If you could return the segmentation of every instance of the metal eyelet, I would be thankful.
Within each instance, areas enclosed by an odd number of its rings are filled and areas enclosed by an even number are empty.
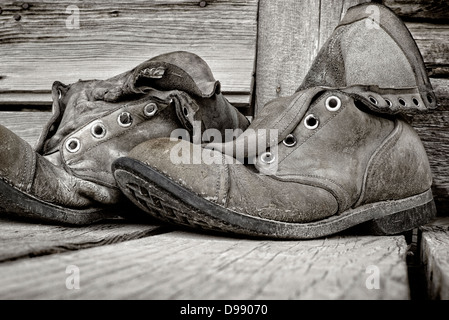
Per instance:
[[[79,150],[81,146],[80,140],[77,138],[71,138],[66,141],[65,146],[68,152],[69,151],[70,153],[74,153],[78,151],[80,151]]]
[[[275,156],[270,152],[265,152],[261,154],[260,157],[261,162],[265,163],[266,164],[270,164],[274,162],[275,160]]]
[[[334,112],[340,109],[341,105],[341,99],[335,96],[331,96],[326,99],[325,104],[327,110]]]
[[[117,121],[120,126],[125,128],[131,126],[131,125],[133,121],[131,114],[128,112],[123,112],[121,113],[120,113],[117,119]]]
[[[376,105],[378,104],[378,103],[377,99],[372,96],[370,96],[367,98],[371,101],[370,102]]]
[[[288,134],[284,140],[283,139],[283,144],[288,147],[293,147],[297,142],[296,138],[293,134],[289,134],[289,136]]]
[[[389,99],[385,99],[386,104],[387,102],[388,107],[392,107],[393,104],[392,103]]]
[[[406,107],[407,105],[406,101],[402,98],[398,98],[398,102],[403,106]]]
[[[144,110],[143,111],[145,116],[150,117],[154,116],[157,112],[158,111],[158,107],[156,103],[152,102],[144,106]]]
[[[62,92],[59,88],[57,91],[58,96],[58,100],[60,100],[62,97]]]
[[[304,124],[306,128],[311,130],[315,129],[319,126],[319,122],[318,118],[317,118],[312,114],[311,114],[307,116],[304,121]]]
[[[419,106],[420,105],[419,100],[414,97],[413,96],[412,101],[415,105],[415,106]]]
[[[103,138],[106,134],[106,128],[102,122],[95,122],[97,123],[93,124],[90,131],[91,131],[92,136],[98,139],[99,139]]]

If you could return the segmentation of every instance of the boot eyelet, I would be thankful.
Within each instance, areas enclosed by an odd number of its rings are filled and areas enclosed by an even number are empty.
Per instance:
[[[70,153],[74,153],[78,151],[80,151],[79,150],[81,146],[80,140],[77,138],[71,138],[66,141],[65,146],[68,152],[69,151]]]
[[[434,100],[432,94],[428,93],[427,95],[427,99],[429,103],[432,103]]]
[[[289,136],[288,134],[284,140],[283,139],[283,144],[288,147],[292,147],[296,145],[297,141],[294,135],[293,134],[289,134]]]
[[[391,101],[387,99],[384,99],[388,106],[388,107],[392,107],[392,105],[393,105]]]
[[[341,101],[338,97],[334,96],[331,96],[326,99],[325,104],[327,110],[334,112],[340,109],[341,105]]]
[[[315,129],[319,126],[319,122],[318,118],[317,118],[312,114],[311,114],[307,116],[304,121],[304,124],[306,128],[311,130]]]
[[[417,106],[419,106],[419,100],[413,97],[412,100],[413,103]]]
[[[158,111],[158,107],[156,103],[152,102],[144,106],[144,110],[143,111],[145,115],[145,116],[150,117],[154,116],[157,112]]]
[[[185,115],[187,117],[189,114],[188,109],[185,107],[181,110],[183,110],[184,117]]]
[[[260,158],[261,162],[265,163],[266,164],[270,164],[274,162],[275,160],[275,156],[270,152],[265,152],[261,154]]]
[[[402,98],[399,98],[398,101],[402,106],[406,107],[407,105],[406,101]]]
[[[378,103],[377,99],[372,96],[370,96],[367,98],[371,101],[370,102],[376,105],[378,104]]]
[[[131,114],[128,112],[123,112],[118,116],[117,121],[120,126],[125,128],[131,126],[131,125],[133,121]]]
[[[98,139],[99,139],[103,138],[106,134],[106,128],[103,123],[99,122],[96,122],[91,128],[91,132],[92,136]]]
[[[59,88],[57,91],[58,96],[58,100],[60,100],[62,97],[62,92]]]

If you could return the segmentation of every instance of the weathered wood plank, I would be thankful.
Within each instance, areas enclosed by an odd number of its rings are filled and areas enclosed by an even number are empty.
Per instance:
[[[14,92],[0,92],[0,110],[6,106],[13,106],[26,107],[30,109],[38,107],[42,107],[51,108],[52,103],[51,88],[46,91],[42,92],[22,92],[18,93]],[[243,112],[247,112],[250,106],[250,97],[248,93],[222,92],[226,99],[232,104]]]
[[[0,219],[0,255],[0,262],[57,253],[105,245],[150,236],[157,233],[163,232],[164,229],[157,225],[132,223],[121,220],[111,221],[107,223],[101,223],[83,227],[65,227],[61,226],[17,221],[4,217]]]
[[[401,299],[410,299],[405,258],[407,246],[403,237],[356,237],[346,236],[307,241],[265,241],[230,238],[179,232],[175,232],[101,247],[7,263],[0,264],[0,299],[202,299]],[[75,266],[79,272],[79,290],[68,290],[65,283],[71,274],[65,273],[68,266]]]
[[[27,142],[34,147],[42,131],[44,126],[51,117],[51,112],[26,112],[22,111],[16,112],[4,111],[0,111],[0,125],[4,126],[16,134]]]
[[[396,14],[403,18],[423,19],[436,20],[449,20],[449,13],[447,5],[447,0],[383,0],[383,4],[387,6],[393,10]]]
[[[77,3],[68,0],[64,1],[28,1],[29,7],[24,10],[17,1],[2,1],[2,14],[0,14],[0,42],[3,50],[0,59],[0,92],[47,92],[55,79],[68,84],[83,79],[105,79],[133,68],[138,64],[158,54],[178,50],[187,50],[200,55],[210,66],[216,78],[222,82],[222,88],[224,92],[246,94],[249,100],[253,78],[257,28],[257,0],[215,0],[207,1],[205,6],[201,6],[198,0],[182,0],[122,1],[113,3],[108,0]]]
[[[439,104],[438,108],[429,113],[416,115],[411,119],[411,123],[420,137],[427,152],[433,176],[433,183],[432,188],[439,215],[447,215],[449,212],[449,163],[448,161],[449,147],[448,143],[449,139],[449,79],[430,79]]]
[[[439,24],[407,22],[406,25],[413,37],[420,51],[429,74],[429,76],[436,77],[449,77],[449,24]]]
[[[433,222],[421,228],[422,232],[421,249],[421,258],[425,269],[425,273],[427,281],[428,297],[430,299],[436,299],[449,300],[449,217],[445,217],[443,218],[439,218]]]

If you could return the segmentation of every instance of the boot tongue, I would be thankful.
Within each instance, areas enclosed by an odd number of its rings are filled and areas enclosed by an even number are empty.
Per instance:
[[[295,129],[306,113],[309,107],[319,94],[327,90],[322,87],[313,87],[297,92],[291,96],[278,98],[266,104],[256,118],[244,132],[233,141],[225,143],[210,143],[204,146],[206,149],[214,149],[237,159],[242,162],[243,158],[250,159],[258,156],[265,152],[268,148],[277,146],[278,142],[282,140]]]
[[[219,81],[215,80],[210,68],[204,60],[198,56],[192,53],[183,51],[177,51],[157,56],[139,65],[128,73],[117,76],[117,78],[125,78],[124,88],[126,93],[131,94],[144,92],[149,88],[155,88],[161,90],[175,90],[183,91],[191,95],[203,98],[210,98],[216,93],[220,93],[220,85]]]

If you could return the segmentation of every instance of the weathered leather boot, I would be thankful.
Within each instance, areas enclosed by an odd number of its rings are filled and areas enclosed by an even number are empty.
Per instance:
[[[321,48],[310,69],[297,91],[316,86],[324,86],[336,88],[354,87],[358,94],[374,103],[367,104],[372,110],[389,113],[413,113],[424,112],[437,107],[436,100],[420,51],[405,24],[388,8],[382,5],[370,2],[362,4],[349,8],[347,12],[325,44]],[[379,103],[369,92],[375,92],[381,95],[386,101],[387,105]]]
[[[0,127],[0,207],[3,211],[16,215],[69,224],[85,224],[126,212],[119,205],[127,200],[120,192],[111,171],[111,163],[119,157],[125,156],[135,146],[151,138],[168,137],[178,128],[192,128],[198,122],[204,130],[211,128],[223,133],[227,129],[246,129],[249,121],[221,95],[219,82],[215,80],[208,66],[200,57],[188,52],[173,52],[152,58],[129,71],[106,80],[80,81],[70,85],[55,82],[52,89],[53,101],[53,116],[45,127],[35,149],[3,126]]]
[[[301,239],[327,236],[360,224],[370,225],[374,234],[393,234],[409,230],[426,222],[436,214],[431,190],[432,178],[426,153],[416,132],[401,118],[383,114],[376,114],[367,106],[365,98],[351,91],[313,87],[296,92],[292,97],[280,98],[268,103],[246,131],[234,141],[222,144],[210,143],[201,148],[186,141],[162,138],[144,142],[133,149],[127,157],[120,158],[113,163],[113,171],[119,186],[128,197],[145,212],[159,219],[180,225],[258,236]]]

